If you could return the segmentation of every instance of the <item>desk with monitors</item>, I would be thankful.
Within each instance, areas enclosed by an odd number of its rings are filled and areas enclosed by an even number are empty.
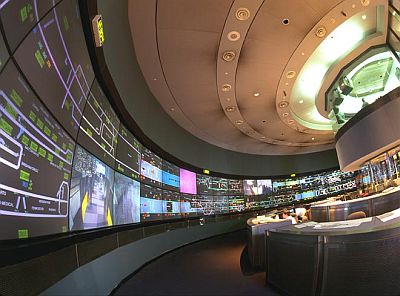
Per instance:
[[[400,273],[400,250],[397,245],[400,240],[400,209],[395,210],[378,216],[354,220],[335,222],[323,222],[319,223],[311,221],[302,224],[290,225],[268,230],[266,236],[267,249],[266,254],[266,272],[268,284],[274,286],[288,295],[398,295],[400,291],[400,283],[397,278]]]

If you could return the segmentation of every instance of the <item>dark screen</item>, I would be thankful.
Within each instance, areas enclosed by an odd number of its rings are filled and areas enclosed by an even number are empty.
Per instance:
[[[115,156],[117,144],[120,121],[100,87],[96,80],[95,80],[91,89],[84,111],[83,117],[81,121],[80,130],[78,136],[78,143],[113,168],[115,164]]]
[[[1,239],[33,236],[66,231],[67,227],[69,184],[74,146],[74,142],[47,111],[33,93],[10,60],[0,77],[0,173],[2,177],[0,187],[0,219],[1,223],[0,234]]]
[[[180,194],[177,192],[167,190],[163,190],[163,215],[164,219],[168,219],[179,218],[181,217],[180,206]]]
[[[163,215],[163,209],[162,190],[161,188],[153,187],[145,184],[141,184],[140,192],[141,200],[141,221],[150,221],[161,220]]]
[[[139,180],[140,170],[141,152],[141,145],[139,141],[121,124],[120,129],[118,136],[118,141],[116,153],[116,159],[115,166],[116,170],[120,172],[129,177]]]
[[[141,174],[140,179],[145,183],[150,185],[154,185],[158,187],[162,187],[162,159],[154,153],[147,148],[143,147],[141,157]]]
[[[69,226],[71,230],[78,230],[110,226],[114,224],[113,205],[113,197],[114,171],[104,163],[90,154],[81,147],[77,146],[75,151],[71,183],[70,205],[69,218],[70,222]]]
[[[77,134],[89,90],[94,78],[83,34],[77,1],[68,0],[61,3],[47,14],[33,29],[15,52],[15,59],[38,95],[65,129],[75,138]],[[73,48],[68,47],[73,44]]]
[[[198,194],[207,195],[213,195],[212,182],[212,177],[207,175],[203,175],[197,174],[196,178],[197,188],[197,192]]]

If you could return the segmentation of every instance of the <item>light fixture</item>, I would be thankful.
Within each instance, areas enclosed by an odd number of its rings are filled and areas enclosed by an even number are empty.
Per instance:
[[[294,120],[293,119],[289,119],[288,121],[288,125],[289,123],[290,125],[294,123]]]
[[[223,74],[227,75],[230,73],[226,72]]]
[[[325,27],[323,26],[318,27],[315,31],[315,35],[320,38],[322,38],[326,35],[327,31]]]
[[[230,102],[228,101],[232,100],[230,98],[226,98],[226,101]]]
[[[243,120],[239,120],[241,119],[235,121],[236,126],[237,125],[239,125],[243,124]]]
[[[255,92],[253,95],[255,96],[253,97],[257,97],[261,95],[260,94],[259,92]]]
[[[310,139],[314,141],[315,139],[315,137],[313,137]]]
[[[289,25],[290,22],[289,19],[286,18],[282,20],[282,23],[285,25]]]
[[[170,112],[171,110],[172,112],[176,110],[174,108],[170,108]]]
[[[153,81],[157,81],[158,80],[155,76],[153,79]]]
[[[236,41],[240,39],[240,35],[241,36],[239,32],[236,31],[232,31],[228,33],[227,36],[228,40],[232,41]]]
[[[229,106],[224,109],[228,112],[233,112],[237,109],[236,108],[235,106]]]
[[[238,20],[243,21],[247,20],[250,16],[250,12],[249,9],[245,8],[238,8],[236,11],[235,16]]]
[[[286,73],[286,77],[290,79],[295,77],[296,73],[295,71],[289,71]]]
[[[289,113],[285,112],[286,113],[282,113],[282,117],[286,117],[289,116]]]
[[[300,103],[298,104],[303,104],[305,102],[302,100],[297,101]]]
[[[283,101],[279,102],[278,106],[281,108],[286,108],[289,104],[290,103],[286,101]]]
[[[361,4],[364,6],[368,6],[370,4],[370,0],[360,0]]]
[[[261,140],[265,140],[267,138],[265,136],[261,136],[260,138]]]
[[[367,17],[364,13],[364,16],[363,14],[361,18],[364,20],[366,20]]]
[[[222,85],[222,91],[225,92],[232,90],[231,89],[231,85],[229,84],[226,84]]]
[[[300,54],[303,56],[306,54],[303,52]]]
[[[236,55],[235,51],[231,50],[230,50],[223,52],[222,57],[223,60],[227,62],[233,61],[234,60]]]

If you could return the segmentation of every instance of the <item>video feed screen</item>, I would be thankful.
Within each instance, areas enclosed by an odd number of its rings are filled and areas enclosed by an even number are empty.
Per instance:
[[[115,169],[123,174],[136,180],[139,180],[140,172],[141,152],[141,145],[139,141],[125,128],[121,123],[120,128],[118,135],[118,142],[116,152]]]
[[[264,180],[257,180],[257,194],[260,195],[271,195],[272,193],[272,180],[268,179]]]
[[[207,175],[205,175],[197,174],[196,178],[197,188],[197,194],[206,195],[213,195],[212,182],[212,177]]]
[[[115,172],[114,189],[114,198],[113,202],[114,206],[114,224],[118,225],[132,223],[140,223],[140,183],[137,181],[125,176],[125,175]]]
[[[0,32],[0,71],[1,71],[8,60],[9,59],[9,55],[3,38],[3,36]]]
[[[254,196],[250,196],[246,197],[246,209],[260,209],[264,207],[265,207],[267,199],[268,201],[269,199],[269,198],[265,196],[260,195],[256,195]]]
[[[179,218],[181,217],[180,200],[180,194],[177,192],[167,190],[163,190],[163,215],[164,219],[168,219]]]
[[[214,210],[213,196],[198,195],[197,198],[198,203],[199,207],[198,214],[201,215],[212,215],[215,213]]]
[[[196,182],[196,173],[184,169],[180,169],[180,192],[182,193],[195,194],[197,193]]]
[[[224,195],[228,194],[228,180],[223,178],[214,177],[213,176],[211,185],[214,195]]]
[[[59,0],[55,1],[49,0],[25,0],[11,1],[3,0],[0,4],[0,15],[11,51],[14,51],[23,38],[33,27],[53,6],[59,2]]]
[[[182,216],[187,217],[192,217],[197,216],[199,211],[200,211],[200,206],[196,195],[185,194],[181,194],[181,209],[180,209]]]
[[[150,185],[154,185],[161,188],[162,182],[162,159],[154,153],[148,149],[142,146],[141,161],[141,174],[140,179],[145,183]]]
[[[231,179],[229,180],[228,181],[228,193],[231,195],[242,195],[244,194],[243,189],[243,180],[235,180]]]
[[[141,184],[140,192],[141,200],[141,221],[151,221],[162,220],[163,210],[162,189],[144,184]]]
[[[118,133],[120,122],[118,117],[115,113],[96,80],[95,80],[91,89],[84,111],[83,117],[81,122],[80,129],[78,136],[78,143],[96,156],[104,161],[108,165],[114,168],[115,162],[115,156],[118,137]]]
[[[214,196],[213,199],[214,214],[221,214],[228,213],[229,211],[229,200],[228,196]]]
[[[162,166],[162,177],[163,189],[165,189],[179,192],[180,186],[180,174],[179,167],[168,162],[164,160]]]
[[[48,112],[34,94],[22,77],[10,59],[0,76],[0,216],[0,239],[23,238],[67,231],[68,219],[68,201],[70,188],[69,184],[72,166],[73,153],[75,146],[73,141]]]
[[[254,195],[258,195],[258,193],[257,180],[243,180],[243,186],[244,194],[248,196]]]
[[[95,228],[114,225],[113,204],[114,171],[104,163],[90,154],[80,146],[77,146],[75,152],[71,182],[70,203],[69,219],[70,230],[78,230]]]
[[[229,199],[229,212],[240,212],[245,210],[246,208],[246,202],[244,196],[230,196]]]
[[[94,76],[83,33],[77,0],[63,1],[48,13],[30,32],[15,52],[14,57],[33,88],[50,111],[73,138],[76,138],[86,101]],[[37,19],[34,5],[34,14]],[[36,5],[40,1],[35,1]]]

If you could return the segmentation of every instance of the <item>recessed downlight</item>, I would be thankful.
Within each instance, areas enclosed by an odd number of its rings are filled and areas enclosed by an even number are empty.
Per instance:
[[[261,95],[260,94],[259,92],[255,92],[253,95],[255,96],[253,97],[257,97]]]
[[[261,140],[265,140],[267,138],[265,136],[261,136],[260,138]]]
[[[279,102],[278,106],[281,108],[286,108],[289,104],[290,103],[286,101],[283,101]]]
[[[267,120],[262,120],[262,123],[265,123],[263,124],[267,123]]]
[[[223,92],[226,92],[231,90],[232,86],[229,84],[223,84],[221,89],[222,89]]]
[[[239,32],[236,31],[232,31],[228,33],[227,36],[228,40],[232,41],[236,41],[240,39],[240,35],[241,36]]]
[[[293,119],[289,119],[288,121],[288,125],[289,123],[290,125],[294,123],[294,120]]]
[[[370,0],[360,0],[361,4],[364,6],[368,6],[370,4]]]
[[[236,55],[235,51],[231,50],[230,50],[223,52],[222,57],[223,60],[227,62],[233,61],[234,60]]]
[[[293,71],[289,71],[286,73],[286,77],[290,79],[295,77],[296,73],[296,72],[292,70]]]
[[[233,112],[237,109],[236,108],[235,106],[229,106],[224,109],[228,112]]]
[[[364,20],[366,20],[367,17],[368,16],[364,14],[360,17]]]
[[[315,35],[320,38],[322,38],[326,35],[327,31],[325,27],[323,26],[318,27],[315,31]]]
[[[245,8],[238,8],[236,11],[235,16],[238,20],[243,21],[247,20],[250,16],[250,12],[249,9]]]
[[[174,112],[176,110],[174,108],[170,108],[170,111]]]
[[[232,100],[230,98],[226,98],[226,101],[230,102],[228,101]]]
[[[289,115],[289,113],[285,112],[286,113],[282,113],[282,117],[288,117]]]
[[[237,125],[239,125],[243,124],[243,120],[239,120],[241,119],[235,121],[236,126]]]
[[[286,18],[282,20],[283,25],[289,25],[290,22],[289,19]]]
[[[315,137],[313,137],[310,139],[314,141],[315,139]]]
[[[303,104],[304,102],[302,99],[298,101],[300,103],[298,104]]]

